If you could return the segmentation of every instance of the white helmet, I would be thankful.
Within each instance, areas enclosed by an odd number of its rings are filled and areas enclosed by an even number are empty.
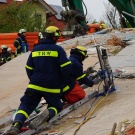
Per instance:
[[[12,49],[10,47],[6,50],[8,51],[12,51]]]
[[[5,49],[8,48],[6,45],[1,45],[1,49]]]
[[[20,29],[19,32],[20,34],[25,33],[26,33],[26,30],[24,29]]]

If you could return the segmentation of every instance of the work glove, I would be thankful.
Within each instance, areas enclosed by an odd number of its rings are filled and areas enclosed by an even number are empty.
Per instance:
[[[88,67],[84,72],[86,75],[87,76],[92,73],[93,73],[97,71],[92,68],[94,67]]]
[[[95,85],[101,82],[103,80],[99,77],[95,77],[97,78],[93,79],[93,81]]]

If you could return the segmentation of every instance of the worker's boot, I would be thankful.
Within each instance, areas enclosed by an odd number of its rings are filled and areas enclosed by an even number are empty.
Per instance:
[[[18,135],[20,131],[22,126],[21,125],[19,122],[17,122],[12,126],[11,127],[8,131],[7,129],[7,132],[3,135]]]
[[[46,122],[49,118],[49,113],[48,109],[46,109],[38,115],[34,120],[32,120],[29,126],[29,128],[33,129],[37,129],[42,123]]]

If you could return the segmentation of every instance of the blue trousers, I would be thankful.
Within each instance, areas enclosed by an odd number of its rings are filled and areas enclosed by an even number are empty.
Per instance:
[[[27,88],[24,95],[23,96],[20,100],[21,101],[20,105],[18,109],[18,111],[20,110],[24,112],[26,112],[26,113],[28,116],[33,112],[40,102],[42,97],[44,97],[44,100],[45,98],[47,104],[48,104],[47,108],[54,108],[56,109],[58,113],[62,110],[62,104],[60,99],[60,95],[50,94],[30,89]],[[22,127],[24,123],[27,118],[25,117],[27,116],[23,114],[25,113],[17,113],[15,119],[13,123],[18,122],[20,122],[22,125]],[[49,113],[49,119],[50,119],[56,115],[56,111],[53,109],[48,109]]]

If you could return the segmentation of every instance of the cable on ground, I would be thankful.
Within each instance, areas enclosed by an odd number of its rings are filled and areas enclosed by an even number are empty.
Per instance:
[[[88,116],[77,128],[73,134],[74,135],[76,135],[77,131],[81,128],[81,126],[87,122],[90,118],[97,108],[108,95],[109,93],[109,89],[108,91],[105,96],[105,97],[102,98],[93,109]]]

